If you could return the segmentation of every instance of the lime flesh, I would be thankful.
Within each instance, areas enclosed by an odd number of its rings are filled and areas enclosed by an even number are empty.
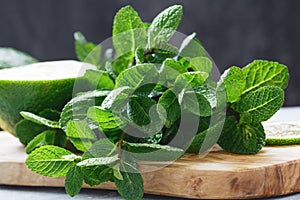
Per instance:
[[[264,125],[266,136],[266,144],[269,145],[289,145],[300,144],[300,122],[271,122],[269,123],[264,123]]]

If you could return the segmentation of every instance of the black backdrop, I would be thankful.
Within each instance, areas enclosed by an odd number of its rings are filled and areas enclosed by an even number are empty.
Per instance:
[[[255,59],[263,59],[276,60],[289,66],[291,74],[290,85],[287,90],[286,105],[300,105],[300,93],[297,88],[300,83],[300,30],[300,0],[294,0],[176,0],[137,0],[133,1],[117,0],[103,1],[97,0],[0,0],[0,46],[11,46],[29,53],[41,60],[66,59],[75,58],[72,35],[74,31],[82,31],[91,41],[99,43],[110,36],[113,17],[117,10],[124,5],[130,4],[139,12],[142,19],[150,22],[155,15],[164,8],[173,4],[184,4],[184,17],[179,31],[186,34],[197,32],[199,38],[218,66],[222,70],[232,65],[243,66]]]

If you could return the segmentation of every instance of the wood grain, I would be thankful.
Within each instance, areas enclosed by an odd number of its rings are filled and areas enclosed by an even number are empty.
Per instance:
[[[156,194],[170,196],[201,199],[230,199],[255,198],[275,196],[293,193],[300,191],[300,145],[292,145],[294,146],[276,147],[265,147],[258,155],[237,155],[228,153],[216,148],[206,156],[188,154],[179,160],[166,167],[160,169],[156,171],[144,173],[143,176],[145,184],[145,192],[151,194]],[[24,162],[26,158],[23,145],[19,143],[17,139],[10,135],[4,132],[0,132],[0,184],[7,185],[42,186],[64,187],[64,178],[50,178],[38,175],[28,170]],[[144,162],[139,165],[141,170],[146,170],[159,168],[162,163],[149,163]],[[110,189],[114,189],[113,183],[107,183],[92,188]],[[86,184],[84,187],[89,188]]]

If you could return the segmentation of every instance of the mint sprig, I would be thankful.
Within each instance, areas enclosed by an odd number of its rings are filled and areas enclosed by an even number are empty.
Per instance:
[[[105,56],[101,56],[101,46],[88,42],[80,32],[75,33],[75,48],[79,60],[96,65],[99,70],[88,70],[84,76],[78,80],[79,88],[89,92],[79,92],[63,109],[57,116],[56,112],[37,113],[21,112],[25,119],[17,124],[17,134],[22,142],[28,145],[26,150],[29,154],[26,164],[33,171],[46,176],[55,177],[66,176],[66,191],[71,197],[79,193],[83,183],[93,186],[109,181],[114,182],[119,193],[125,199],[141,199],[144,191],[143,180],[137,164],[141,160],[162,161],[172,161],[178,159],[185,153],[201,153],[208,150],[217,143],[226,151],[241,154],[256,154],[265,144],[265,134],[261,122],[268,120],[282,106],[284,99],[284,90],[287,85],[289,76],[287,67],[276,62],[257,60],[242,68],[234,66],[225,71],[219,81],[215,82],[212,76],[213,63],[194,33],[186,37],[178,48],[169,43],[182,18],[182,6],[176,5],[163,10],[150,24],[142,21],[135,10],[130,5],[123,8],[115,15],[112,40],[114,48],[105,50]],[[82,151],[82,156],[75,155]]]

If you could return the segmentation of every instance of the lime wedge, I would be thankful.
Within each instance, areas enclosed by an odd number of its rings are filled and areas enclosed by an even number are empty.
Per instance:
[[[263,124],[264,128],[265,128],[266,138],[266,145],[289,145],[300,144],[300,122],[268,122]]]

